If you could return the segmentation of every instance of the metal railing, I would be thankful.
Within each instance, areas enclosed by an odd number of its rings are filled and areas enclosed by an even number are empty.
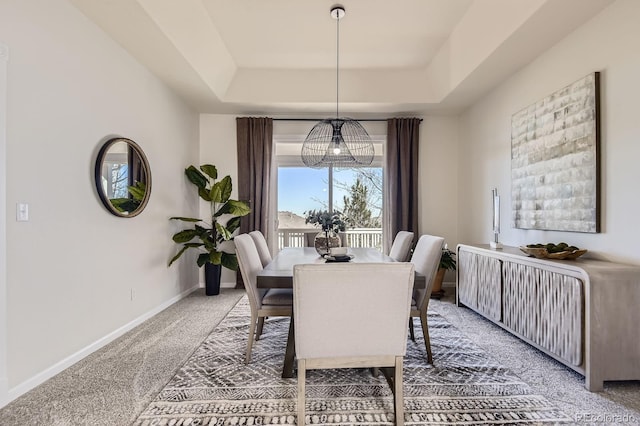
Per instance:
[[[353,229],[348,229],[343,233],[339,233],[342,240],[342,245],[348,247],[370,247],[382,250],[382,228],[355,228]],[[314,237],[321,231],[317,228],[280,228],[278,231],[278,248],[279,250],[285,247],[305,247],[313,246]]]

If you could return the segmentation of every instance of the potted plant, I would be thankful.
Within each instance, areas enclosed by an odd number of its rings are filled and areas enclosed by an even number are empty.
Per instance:
[[[211,221],[207,222],[199,218],[177,217],[171,217],[170,220],[176,220],[193,223],[193,227],[180,231],[173,235],[173,241],[183,245],[176,255],[169,261],[169,267],[187,250],[193,248],[201,252],[197,259],[197,263],[199,267],[205,266],[205,283],[207,295],[219,294],[221,267],[225,267],[232,270],[237,270],[238,266],[236,255],[222,250],[220,245],[224,242],[232,239],[232,234],[240,226],[240,218],[250,213],[250,207],[244,202],[230,199],[232,188],[232,181],[228,175],[219,181],[216,167],[210,164],[200,165],[200,171],[192,165],[185,169],[185,173],[189,181],[197,187],[200,198],[208,202],[210,206]]]
[[[431,294],[431,298],[440,299],[444,294],[444,290],[442,290],[442,285],[445,274],[447,270],[456,270],[456,261],[455,257],[456,255],[453,251],[449,250],[447,244],[443,247],[438,270],[434,279],[434,282]]]
[[[128,198],[111,198],[109,200],[113,206],[118,212],[128,214],[138,209],[145,197],[147,188],[145,183],[136,180],[135,184],[127,187],[130,197]]]
[[[341,247],[341,240],[337,233],[345,231],[345,224],[341,218],[341,213],[338,211],[331,212],[324,210],[310,210],[309,212],[305,212],[306,216],[305,223],[310,223],[322,227],[322,232],[315,236],[314,244],[316,249],[320,255],[328,254],[331,247]]]

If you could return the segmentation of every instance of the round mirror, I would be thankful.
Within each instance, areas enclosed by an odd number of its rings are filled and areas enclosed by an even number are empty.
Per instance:
[[[140,147],[130,139],[122,138],[114,138],[109,140],[103,145],[98,154],[95,167],[95,182],[97,191],[103,203],[109,212],[120,217],[133,217],[139,214],[145,207],[148,202],[151,190],[151,172],[146,156]]]

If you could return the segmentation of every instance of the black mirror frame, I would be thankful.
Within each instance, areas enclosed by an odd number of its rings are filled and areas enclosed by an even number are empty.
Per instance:
[[[116,137],[110,139],[103,144],[96,158],[94,179],[96,190],[105,208],[111,213],[116,216],[126,218],[131,218],[140,214],[145,208],[150,198],[152,182],[150,165],[144,152],[135,142],[127,138],[120,137]],[[134,210],[126,214],[115,208],[105,193],[102,184],[102,165],[110,147],[118,142],[125,142],[128,146],[132,148],[139,157],[145,170],[146,180],[145,184],[146,188],[145,194],[139,206]]]

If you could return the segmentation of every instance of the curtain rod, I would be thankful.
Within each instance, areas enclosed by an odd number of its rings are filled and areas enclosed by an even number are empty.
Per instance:
[[[271,120],[276,121],[321,121],[326,119],[328,118],[318,118],[320,119],[312,118],[274,118]],[[386,121],[389,119],[354,119],[355,121],[372,122],[379,122]],[[420,122],[424,121],[420,118]],[[410,118],[415,118],[413,117],[407,117]]]

